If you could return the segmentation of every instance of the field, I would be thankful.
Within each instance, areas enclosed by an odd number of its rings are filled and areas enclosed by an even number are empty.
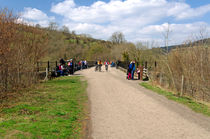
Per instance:
[[[73,138],[75,139],[83,137],[83,128],[84,119],[87,118],[87,112],[85,112],[87,102],[86,89],[87,84],[85,81],[81,81],[81,77],[61,77],[38,85],[38,86],[32,89],[22,92],[20,97],[12,98],[11,97],[12,101],[5,101],[2,103],[6,105],[1,109],[0,114],[0,137],[7,138],[50,138],[48,139],[57,138]]]

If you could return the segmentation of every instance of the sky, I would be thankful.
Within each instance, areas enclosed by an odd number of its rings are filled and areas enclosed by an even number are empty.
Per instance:
[[[122,32],[125,36],[126,40],[130,42],[139,42],[154,41],[163,44],[165,31],[169,28],[170,31],[169,36],[169,45],[184,43],[187,40],[191,40],[195,38],[195,36],[199,36],[201,31],[205,34],[204,37],[209,37],[210,27],[210,0],[99,0],[28,0],[0,0],[0,8],[7,8],[20,15],[20,19],[31,24],[39,24],[43,27],[47,27],[50,22],[56,22],[61,27],[65,25],[69,28],[70,31],[74,31],[78,34],[89,34],[94,38],[108,40],[114,32]]]

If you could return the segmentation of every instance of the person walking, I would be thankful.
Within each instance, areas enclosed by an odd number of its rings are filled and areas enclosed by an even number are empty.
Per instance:
[[[96,59],[95,64],[95,71],[99,70],[98,69],[98,61]]]
[[[98,62],[99,69],[99,73],[101,71],[102,63],[102,61],[100,59]]]
[[[109,62],[106,60],[104,63],[106,71],[108,71],[108,68]]]
[[[84,61],[85,69],[89,68],[88,67],[88,64],[86,60]]]

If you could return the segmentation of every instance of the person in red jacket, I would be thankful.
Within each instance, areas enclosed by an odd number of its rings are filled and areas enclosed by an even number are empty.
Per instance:
[[[104,63],[106,71],[108,71],[108,68],[109,62],[106,60]]]

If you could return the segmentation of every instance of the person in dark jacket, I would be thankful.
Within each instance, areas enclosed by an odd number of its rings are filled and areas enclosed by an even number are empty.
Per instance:
[[[98,69],[98,61],[96,59],[95,64],[95,71],[99,70]]]
[[[65,62],[63,58],[60,59],[60,64],[65,65]]]
[[[128,66],[127,73],[128,77],[127,75],[127,79],[132,79],[131,75],[132,69],[132,61]]]
[[[70,75],[73,75],[74,71],[74,63],[72,59],[71,59],[68,65],[70,69]]]
[[[132,81],[134,78],[134,74],[136,69],[135,65],[135,61],[132,62],[132,68],[131,75]]]

